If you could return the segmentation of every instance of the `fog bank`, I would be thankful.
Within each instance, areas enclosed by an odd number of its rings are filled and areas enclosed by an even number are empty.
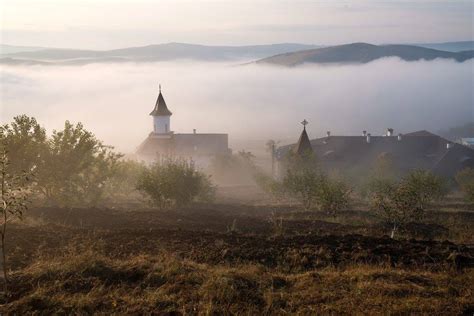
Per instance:
[[[387,126],[394,128],[396,133],[424,129],[434,131],[474,120],[473,72],[474,62],[457,63],[452,61],[406,62],[390,58],[362,65],[328,66],[306,66],[295,68],[282,68],[256,65],[240,66],[216,63],[155,63],[93,64],[82,66],[5,66],[1,68],[0,123],[8,123],[15,115],[26,114],[35,117],[50,131],[61,127],[66,119],[82,123],[99,138],[123,152],[132,152],[153,128],[150,113],[155,103],[160,82],[169,109],[173,112],[171,127],[175,132],[189,133],[195,128],[199,132],[218,132],[229,133],[232,146],[243,140],[262,140],[269,139],[296,140],[301,129],[299,122],[304,119],[309,120],[308,132],[312,138],[324,135],[328,129],[333,135],[358,134],[364,129],[374,134],[381,134]]]

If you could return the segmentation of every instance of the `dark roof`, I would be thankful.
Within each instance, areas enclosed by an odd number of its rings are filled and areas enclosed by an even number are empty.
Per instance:
[[[304,128],[301,134],[297,144],[296,147],[296,153],[299,155],[301,155],[314,152],[313,151],[312,146],[305,128]]]
[[[453,143],[439,136],[423,131],[402,135],[400,140],[395,136],[372,136],[368,144],[365,136],[332,136],[315,139],[310,141],[312,149],[323,167],[330,169],[351,169],[356,168],[364,170],[370,170],[380,156],[388,156],[393,160],[396,167],[402,171],[408,171],[414,169],[424,169],[437,171],[441,174],[448,176],[454,175],[455,170],[459,170],[468,161],[474,161],[474,150],[462,145]],[[296,149],[297,144],[280,147],[276,152],[279,159],[285,156],[288,151]],[[451,143],[451,148],[447,149],[447,143]]]
[[[168,116],[172,115],[172,112],[168,109],[165,101],[160,90],[159,95],[156,102],[155,106],[153,110],[150,114],[150,115],[155,116]]]
[[[420,130],[418,131],[417,131],[405,134],[405,136],[435,136],[439,137],[438,136],[428,131],[424,130]]]

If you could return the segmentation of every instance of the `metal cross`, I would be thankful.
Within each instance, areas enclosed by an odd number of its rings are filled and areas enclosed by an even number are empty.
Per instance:
[[[305,119],[300,123],[304,126],[304,130],[306,126],[306,125],[310,123]]]

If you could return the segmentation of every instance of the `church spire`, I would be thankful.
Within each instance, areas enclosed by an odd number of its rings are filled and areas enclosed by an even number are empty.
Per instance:
[[[150,114],[152,116],[171,116],[172,114],[172,112],[168,109],[165,101],[161,92],[161,83],[159,86],[159,93],[155,106],[153,110]]]
[[[296,149],[296,153],[301,156],[310,153],[314,152],[313,151],[308,135],[306,131],[306,126],[308,123],[305,118],[301,123],[304,127],[297,144]]]

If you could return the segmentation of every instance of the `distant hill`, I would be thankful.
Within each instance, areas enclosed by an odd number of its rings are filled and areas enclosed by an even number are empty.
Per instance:
[[[412,45],[428,48],[439,50],[454,52],[458,52],[465,51],[474,50],[474,41],[461,41],[459,42],[434,43],[414,44]]]
[[[18,59],[23,59],[43,61],[62,61],[76,59],[82,59],[81,63],[88,62],[103,62],[109,59],[115,60],[121,58],[126,61],[162,61],[183,59],[213,61],[217,61],[237,59],[256,59],[283,53],[298,51],[316,48],[321,46],[298,44],[280,44],[266,45],[244,46],[211,46],[177,43],[170,43],[166,44],[162,44],[102,51],[88,50],[60,49],[45,49],[33,51],[26,51],[8,54],[3,54],[3,57]]]
[[[45,49],[44,47],[24,46],[16,46],[12,45],[0,44],[0,53],[1,55],[10,54],[21,52],[25,52],[36,51]]]
[[[398,57],[404,61],[430,60],[441,58],[453,59],[460,62],[470,59],[474,57],[474,51],[468,51],[455,53],[408,45],[383,45],[379,46],[365,43],[353,43],[350,44],[313,49],[297,52],[281,54],[259,60],[255,63],[262,64],[271,64],[285,66],[294,66],[306,63],[327,64],[354,64],[367,63],[385,57]]]
[[[358,43],[327,47],[312,45],[290,43],[246,46],[212,46],[178,43],[170,43],[101,51],[97,50],[65,49],[24,46],[0,45],[0,64],[17,65],[33,64],[48,65],[58,64],[79,65],[92,63],[121,62],[138,62],[184,60],[209,61],[258,60],[257,63],[265,63],[292,66],[304,63],[365,63],[379,58],[395,56],[405,60],[431,60],[437,58],[450,58],[461,61],[473,58],[474,42],[458,42],[411,45],[383,45],[379,46],[363,43]]]

